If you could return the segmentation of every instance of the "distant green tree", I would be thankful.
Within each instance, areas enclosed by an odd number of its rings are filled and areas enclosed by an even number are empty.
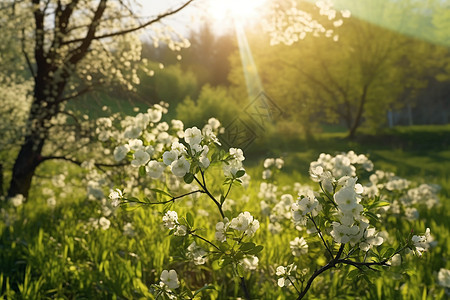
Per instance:
[[[285,43],[269,48],[261,46],[267,41],[255,37],[256,45],[251,45],[264,87],[269,94],[281,105],[287,117],[297,121],[307,134],[320,122],[334,122],[342,120],[348,129],[348,136],[352,139],[363,122],[374,129],[385,122],[387,110],[400,107],[420,89],[426,86],[427,79],[433,71],[432,64],[433,56],[430,52],[434,46],[430,44],[392,30],[396,26],[401,33],[407,26],[423,26],[423,22],[415,22],[421,15],[415,11],[415,2],[403,1],[401,6],[386,2],[382,5],[376,1],[366,1],[362,3],[356,3],[351,9],[354,17],[367,12],[380,23],[386,22],[388,29],[355,17],[348,19],[333,32],[334,39],[306,37],[297,43]],[[233,79],[237,86],[243,87],[243,80]],[[231,77],[239,78],[239,71],[233,71]]]
[[[154,70],[154,76],[141,76],[141,83],[137,88],[136,96],[145,102],[156,103],[161,100],[168,103],[173,106],[175,106],[185,98],[188,97],[194,98],[198,96],[200,89],[198,85],[196,76],[190,71],[183,71],[180,65],[170,65],[161,69],[156,63],[149,63],[148,68]]]
[[[216,87],[213,87],[209,85],[204,85],[197,99],[193,99],[187,96],[176,108],[176,118],[182,120],[186,127],[199,126],[208,121],[209,118],[214,117],[216,118],[224,125],[232,121],[238,115],[239,111],[238,107],[235,102],[230,96],[226,88],[220,86]]]
[[[229,57],[237,48],[235,37],[233,32],[218,34],[212,31],[210,24],[206,23],[197,31],[191,31],[189,39],[192,46],[182,51],[183,55],[182,64],[184,70],[191,71],[196,75],[200,85],[208,84],[216,86],[219,85],[228,85],[227,79],[231,66],[229,61]]]

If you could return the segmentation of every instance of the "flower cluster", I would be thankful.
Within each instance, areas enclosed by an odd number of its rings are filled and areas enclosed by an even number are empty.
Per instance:
[[[306,219],[306,215],[311,213],[311,216],[316,216],[322,209],[321,205],[315,196],[313,191],[309,190],[306,196],[299,194],[298,201],[292,204],[291,208],[293,213],[292,217],[295,223],[305,224]]]
[[[429,247],[429,243],[428,243],[431,239],[430,230],[428,227],[423,235],[413,235],[411,239],[416,254],[420,256],[421,256],[423,252],[427,250]]]
[[[332,193],[332,184],[335,183],[336,178],[341,178],[345,176],[356,176],[357,165],[361,165],[365,170],[369,172],[373,170],[373,164],[364,154],[356,155],[352,150],[347,153],[344,153],[333,156],[332,155],[321,153],[317,161],[311,162],[309,171],[312,180],[321,183],[323,187],[327,192]]]
[[[279,170],[283,167],[284,163],[284,160],[281,158],[267,158],[264,160],[263,167],[264,165],[264,170],[262,174],[262,178],[265,180],[267,180],[271,178],[272,177],[275,170]]]
[[[181,225],[178,221],[178,214],[174,211],[167,211],[163,217],[162,220],[165,227],[170,230],[174,230],[174,235],[179,236],[185,236],[187,232],[187,229],[185,225]]]
[[[242,162],[246,159],[245,158],[241,149],[237,148],[230,148],[229,151],[229,158],[223,165],[223,170],[225,177],[235,177],[238,171],[243,170],[244,170]]]
[[[283,266],[278,266],[276,270],[276,275],[280,277],[277,282],[279,287],[285,287],[289,286],[293,283],[292,282],[296,280],[295,274],[297,269],[297,267],[295,264],[291,264],[285,267]]]
[[[207,261],[207,253],[204,249],[197,245],[195,241],[188,246],[187,251],[187,257],[191,259],[194,263],[196,265],[202,265],[206,263]]]

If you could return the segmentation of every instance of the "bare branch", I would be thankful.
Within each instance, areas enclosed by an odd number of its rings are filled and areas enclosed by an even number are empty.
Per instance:
[[[83,163],[74,159],[63,156],[42,156],[40,162],[43,162],[49,160],[62,160],[70,162],[79,166],[83,165],[81,164]],[[118,167],[125,166],[128,164],[123,163],[119,164],[115,164],[99,163],[94,163],[95,166],[99,168],[104,167]]]

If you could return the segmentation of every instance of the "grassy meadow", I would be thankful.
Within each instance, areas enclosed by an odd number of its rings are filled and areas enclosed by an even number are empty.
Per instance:
[[[16,208],[3,208],[3,218],[0,222],[0,296],[4,299],[152,299],[151,285],[158,282],[162,269],[176,269],[180,280],[193,290],[210,283],[217,289],[201,292],[201,299],[232,299],[243,297],[238,281],[234,280],[230,270],[211,271],[215,268],[210,262],[197,267],[179,251],[180,244],[190,242],[174,237],[168,239],[168,231],[161,226],[162,207],[155,206],[138,208],[131,211],[116,209],[108,229],[103,230],[96,220],[101,216],[101,205],[86,198],[85,188],[77,180],[80,171],[78,167],[65,162],[46,162],[37,172],[52,179],[65,169],[69,175],[64,179],[64,184],[38,177],[39,184],[34,185],[27,203]],[[252,299],[296,299],[293,288],[278,288],[275,272],[276,265],[286,265],[291,259],[289,244],[299,233],[287,223],[282,232],[274,234],[269,231],[269,219],[261,214],[258,194],[261,178],[263,160],[267,157],[283,157],[285,165],[274,181],[282,192],[294,194],[293,187],[296,182],[318,188],[308,177],[309,164],[323,152],[333,154],[350,150],[368,155],[377,169],[394,172],[399,176],[415,182],[441,185],[439,206],[428,209],[421,207],[419,220],[413,221],[391,218],[379,225],[381,229],[406,237],[411,231],[422,232],[429,227],[435,240],[433,246],[420,258],[409,256],[403,262],[403,268],[391,267],[368,279],[349,274],[354,268],[345,267],[328,271],[317,278],[308,294],[308,299],[447,299],[444,288],[437,284],[437,273],[440,268],[450,268],[449,254],[450,242],[450,126],[421,126],[396,128],[376,134],[362,134],[351,142],[341,133],[322,133],[313,140],[277,141],[266,147],[249,147],[244,165],[251,178],[249,188],[236,187],[229,197],[234,200],[228,209],[234,212],[249,211],[262,224],[252,241],[265,247],[259,255],[259,268],[246,273],[245,277]],[[207,199],[201,197],[181,199],[173,207],[181,217],[189,211],[195,216],[195,225],[204,236],[214,239],[213,226],[221,217]],[[309,246],[309,257],[317,257],[315,264],[324,264],[321,245],[313,242]],[[54,190],[55,205],[48,205],[49,189]],[[300,268],[309,268],[311,261],[296,260]],[[218,179],[212,176],[207,179],[212,186]]]

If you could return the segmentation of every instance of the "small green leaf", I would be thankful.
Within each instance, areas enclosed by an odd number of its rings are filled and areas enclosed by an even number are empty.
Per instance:
[[[379,207],[388,206],[392,203],[390,203],[386,201],[378,201],[380,202],[376,202],[374,206],[375,207]]]
[[[215,287],[211,285],[207,285],[203,287],[194,292],[193,298],[194,297],[198,294],[205,290],[210,289],[215,289]]]
[[[253,249],[252,249],[247,252],[249,254],[255,255],[256,254],[260,252],[264,249],[264,246],[260,245],[255,246]]]
[[[382,256],[385,258],[389,258],[395,253],[395,249],[391,248],[388,248],[384,253]]]
[[[247,251],[252,249],[255,248],[256,245],[252,242],[245,242],[247,243],[242,243],[240,247],[240,250],[243,251]]]
[[[139,169],[139,175],[140,177],[144,177],[146,174],[145,166],[140,166]]]
[[[186,219],[187,223],[189,226],[190,227],[192,228],[194,225],[194,219],[191,213],[188,212],[186,215]]]
[[[218,245],[219,249],[223,252],[225,252],[230,249],[230,245],[228,243],[224,242],[225,243],[222,243]]]
[[[223,204],[225,200],[225,198],[222,193],[220,196],[220,204]]]
[[[191,173],[186,173],[186,174],[183,179],[184,179],[184,182],[188,184],[192,183],[192,182],[194,179],[194,175]]]
[[[351,271],[347,274],[347,278],[350,280],[353,280],[354,279],[358,276],[360,272],[359,269],[355,269]]]
[[[172,195],[165,191],[159,189],[153,188],[150,189],[150,190],[156,193],[162,194],[167,196],[172,197]]]
[[[132,211],[142,206],[143,205],[130,205],[130,203],[123,203],[125,204],[121,204],[120,206],[123,210],[128,211]]]
[[[244,252],[240,252],[240,251],[236,253],[235,252],[234,259],[237,260],[242,260],[244,257]]]
[[[243,266],[241,264],[237,264],[237,267],[236,267],[238,275],[240,276],[238,277],[243,277],[245,274]]]
[[[215,260],[211,263],[213,264],[211,265],[213,270],[218,270],[222,268],[222,260]]]
[[[236,176],[234,177],[239,178],[245,175],[245,170],[240,170],[236,172]]]

